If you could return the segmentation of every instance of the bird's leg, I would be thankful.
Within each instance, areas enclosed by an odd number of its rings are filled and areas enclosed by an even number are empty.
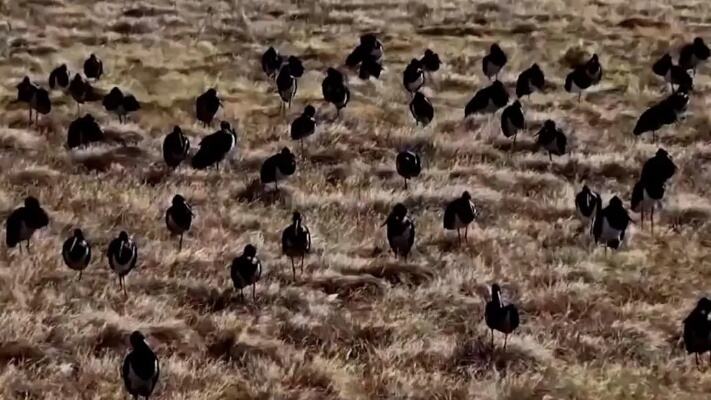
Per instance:
[[[302,276],[303,274],[304,262],[304,258],[302,255],[301,259],[301,263],[300,268]]]
[[[79,102],[75,103],[77,104],[77,115],[76,113],[77,117],[78,117],[80,113],[80,104]]]
[[[183,239],[183,233],[180,234],[179,245],[179,251],[183,250],[182,249]]]
[[[578,95],[578,103],[580,103],[581,99],[582,92],[579,92]]]
[[[275,188],[277,192],[279,191],[278,184],[278,179],[275,178]]]
[[[125,281],[123,281],[123,279],[125,279],[126,278],[122,278],[123,284],[122,285],[124,296],[125,297],[127,297],[127,292],[126,288]]]
[[[28,238],[26,246],[26,248],[29,255],[31,253],[30,248],[30,241]]]
[[[30,127],[32,124],[32,110],[31,106],[32,105],[28,106],[29,117],[28,124]]]
[[[653,206],[650,212],[650,219],[651,233],[653,236],[654,220],[654,206]]]
[[[466,243],[468,240],[468,224],[465,228],[465,232],[464,237]]]
[[[256,282],[252,284],[252,293],[253,301],[256,301]]]
[[[240,288],[240,293],[241,299],[244,303],[244,299],[243,288]]]
[[[493,329],[489,330],[491,331],[491,347],[493,351],[494,348],[494,333]]]
[[[699,367],[699,358],[698,353],[695,353],[695,360],[697,368]]]
[[[515,149],[517,134],[514,134],[512,148],[511,146],[511,151],[513,151]]]
[[[83,271],[81,271],[80,270],[79,275],[77,280],[80,281],[81,281]]]
[[[408,189],[408,185],[407,178],[404,178],[405,188],[406,191]]]
[[[508,334],[505,334],[505,338],[503,350],[505,351],[506,350],[507,342]]]
[[[644,224],[644,218],[645,214],[644,211],[644,207],[642,207],[641,212],[641,216],[640,221],[641,227],[643,230]]]
[[[552,162],[552,154],[549,150],[549,161]]]
[[[294,282],[296,280],[295,271],[295,266],[294,259],[295,258],[291,257],[292,269],[293,278]]]
[[[35,126],[39,126],[38,121],[38,117],[39,113],[37,112],[35,112]]]
[[[461,233],[459,228],[457,228],[458,238],[458,243],[461,244]]]

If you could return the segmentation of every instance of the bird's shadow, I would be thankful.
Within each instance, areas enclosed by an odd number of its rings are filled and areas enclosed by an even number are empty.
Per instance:
[[[273,205],[281,202],[287,204],[291,201],[292,195],[291,191],[282,187],[277,189],[275,188],[268,188],[261,184],[260,180],[253,180],[243,189],[236,194],[237,199],[242,202],[252,203],[253,202],[261,202],[266,205]]]
[[[478,376],[484,376],[495,370],[503,377],[510,373],[521,374],[531,371],[538,364],[538,360],[517,346],[511,344],[510,339],[505,351],[502,346],[502,338],[497,336],[498,341],[492,349],[490,337],[480,335],[473,338],[459,342],[451,356],[449,364],[455,373]]]

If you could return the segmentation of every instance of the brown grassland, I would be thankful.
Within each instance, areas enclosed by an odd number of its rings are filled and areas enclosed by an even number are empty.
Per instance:
[[[174,1],[0,0],[0,216],[4,220],[28,193],[38,197],[51,216],[50,226],[34,236],[31,256],[0,249],[0,399],[126,399],[119,373],[131,330],[142,329],[163,364],[156,396],[165,399],[707,399],[711,390],[711,366],[697,369],[680,344],[681,321],[706,290],[709,277],[711,148],[709,141],[711,67],[698,72],[687,120],[663,130],[657,143],[631,135],[638,114],[666,93],[650,68],[653,59],[698,35],[711,37],[711,3],[702,0],[490,1],[440,0],[294,0]],[[69,153],[64,147],[67,126],[75,117],[75,102],[59,92],[52,93],[53,112],[28,129],[25,108],[15,102],[15,86],[25,74],[46,87],[49,70],[65,61],[75,73],[91,51],[103,58],[106,74],[96,86],[107,92],[114,84],[137,96],[144,108],[123,125],[96,104],[85,105],[111,137],[109,143]],[[573,197],[584,181],[602,192],[605,200],[618,193],[626,202],[642,165],[662,145],[680,168],[671,185],[655,235],[634,224],[627,247],[616,253],[592,248],[574,211]],[[492,42],[499,42],[510,57],[502,77],[512,92],[517,74],[535,61],[544,69],[551,88],[524,102],[530,126],[513,152],[499,130],[498,118],[463,122],[464,104],[486,83],[480,60]],[[178,123],[196,145],[209,131],[194,122],[194,97],[215,85],[226,104],[217,117],[236,123],[240,140],[237,157],[218,171],[195,171],[184,165],[172,174],[163,170],[160,149],[163,136]],[[309,103],[316,105],[321,124],[302,155],[288,137],[288,123],[279,115],[279,101],[260,69],[259,58],[268,45],[303,57],[307,70],[288,118],[289,122]],[[337,121],[333,107],[323,104],[320,84],[327,66],[340,66],[362,32],[375,31],[384,43],[386,70],[380,80],[360,81],[351,73],[352,102]],[[435,121],[426,128],[415,128],[400,77],[405,64],[430,46],[446,63],[426,89],[435,107]],[[523,320],[505,352],[491,352],[483,311],[491,282],[501,282],[505,297],[519,306]],[[406,263],[388,254],[382,221],[396,201],[405,202],[417,224],[415,251]],[[256,245],[265,267],[256,303],[234,295],[227,266],[248,242]],[[281,256],[280,234],[297,208],[313,234],[314,251],[306,261],[305,273],[292,282],[289,260]],[[467,188],[483,212],[465,247],[442,231],[443,206]],[[260,194],[254,185],[261,161],[287,144],[298,152],[298,171],[278,194]],[[139,244],[139,267],[127,277],[129,296],[125,299],[103,255],[109,240],[125,228]],[[606,70],[603,81],[579,102],[561,88],[570,64],[595,51]],[[197,219],[181,253],[167,231],[162,217],[175,193],[181,193],[196,207]],[[81,281],[61,263],[60,245],[75,226],[81,226],[94,246],[94,259]],[[571,153],[549,163],[547,154],[536,150],[533,134],[549,116],[562,124],[572,141]],[[393,167],[397,150],[415,147],[425,159],[425,171],[405,190]]]

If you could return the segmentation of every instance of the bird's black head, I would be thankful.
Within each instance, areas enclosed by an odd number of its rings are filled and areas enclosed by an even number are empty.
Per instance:
[[[360,37],[360,44],[367,47],[376,47],[377,45],[377,37],[372,33],[368,33],[363,35]]]
[[[220,126],[221,130],[229,131],[232,129],[231,124],[227,121],[221,121]]]
[[[464,191],[462,194],[461,198],[465,200],[471,200],[471,196],[469,192],[468,191]]]
[[[206,94],[210,97],[217,97],[217,92],[215,88],[209,88],[206,92]]]
[[[622,200],[617,196],[613,196],[610,200],[609,202],[609,206],[615,208],[622,208],[623,206]]]
[[[693,45],[696,47],[706,47],[704,40],[700,37],[696,37],[693,41]]]
[[[515,100],[512,104],[512,108],[513,107],[521,109],[522,107],[522,106],[519,100]]]
[[[179,134],[178,135],[182,134],[182,131],[180,127],[178,126],[174,126],[173,131],[171,131],[175,134]]]
[[[123,231],[121,231],[118,237],[120,241],[128,241],[129,238],[127,232]]]
[[[280,154],[283,156],[291,156],[292,154],[288,147],[284,147],[281,151]]]
[[[111,96],[121,96],[123,95],[121,90],[117,87],[116,86],[112,88],[109,94]]]
[[[314,118],[316,110],[315,109],[313,106],[309,104],[304,109],[303,114],[308,117],[310,118]]]
[[[302,62],[298,57],[291,55],[293,56],[289,56],[288,61],[289,71],[291,75],[298,78],[299,77],[303,76],[304,71],[304,67]]]
[[[549,119],[544,122],[544,129],[551,130],[552,130],[556,129],[556,125],[554,121]]]
[[[34,197],[33,196],[29,196],[25,198],[24,202],[24,206],[29,209],[38,209],[40,208],[40,204],[38,200]]]
[[[591,56],[590,62],[594,64],[598,64],[599,63],[599,59],[597,54],[595,53]]]
[[[25,76],[22,80],[16,87],[16,88],[21,89],[19,88],[25,87],[32,84],[31,83],[30,80],[28,76]]]
[[[130,336],[130,341],[132,348],[136,349],[137,348],[141,348],[139,347],[145,346],[145,338],[143,334],[139,331],[134,331]]]
[[[62,64],[58,67],[58,71],[61,72],[62,72],[66,73],[67,71],[67,66],[66,64]]]
[[[590,191],[589,187],[585,184],[584,184],[581,191],[585,193],[590,193]]]
[[[178,206],[183,204],[185,203],[185,199],[182,195],[178,194],[176,194],[172,199],[172,205]]]
[[[75,83],[79,84],[83,83],[83,80],[80,74],[78,72],[76,75],[75,73],[73,80],[72,78],[72,82],[77,82]]]
[[[665,149],[661,148],[659,148],[656,153],[655,156],[659,158],[669,158],[669,154],[668,153]]]
[[[497,295],[501,292],[501,288],[500,288],[499,284],[495,283],[491,285],[491,291],[492,297],[496,296]]]
[[[89,58],[93,61],[96,61],[97,57],[96,56],[94,53],[92,53]]]
[[[292,216],[292,219],[293,223],[298,224],[296,223],[301,223],[302,219],[302,218],[301,214],[297,211],[295,211]]]
[[[85,122],[94,122],[95,120],[95,119],[92,114],[88,113],[82,117]]]
[[[75,238],[79,240],[83,240],[84,238],[82,230],[78,228],[76,228],[73,232],[74,239]]]
[[[709,314],[711,311],[711,300],[705,297],[703,297],[697,301],[697,309],[705,314]]]
[[[420,101],[426,100],[426,96],[422,93],[423,92],[417,91],[414,96],[413,101],[415,100]]]
[[[427,57],[432,57],[434,54],[435,53],[431,50],[430,49],[426,49],[424,54],[426,58]]]
[[[326,72],[327,76],[332,77],[338,77],[340,74],[340,72],[334,68],[333,67],[329,67]]]
[[[506,90],[504,85],[501,81],[497,80],[496,80],[491,84],[491,88],[495,89],[498,92],[502,92],[503,90],[504,94]]]
[[[247,244],[249,245],[246,245],[243,251],[244,256],[249,257],[255,257],[257,252],[257,251],[256,247],[251,244]]]
[[[492,54],[501,53],[502,53],[502,49],[500,47],[497,43],[493,43],[490,47],[490,51]]]
[[[393,208],[392,213],[393,217],[395,217],[401,220],[402,219],[407,215],[407,209],[404,204],[401,203],[397,203]]]

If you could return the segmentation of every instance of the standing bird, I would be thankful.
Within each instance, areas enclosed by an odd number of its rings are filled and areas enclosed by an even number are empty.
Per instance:
[[[468,231],[468,227],[479,215],[479,211],[471,199],[471,195],[468,191],[464,191],[460,197],[450,202],[445,209],[443,221],[444,230],[457,230],[458,237],[458,241],[461,245],[461,234],[460,229],[465,228],[464,240],[467,241]]]
[[[129,113],[137,111],[140,109],[140,104],[134,96],[130,94],[125,95],[118,87],[113,87],[109,93],[104,98],[102,103],[107,111],[117,114],[120,123],[126,121],[126,118]]]
[[[243,288],[249,285],[252,285],[252,296],[254,302],[256,299],[256,282],[261,278],[262,270],[262,265],[260,260],[257,256],[257,250],[255,246],[249,244],[245,246],[242,254],[234,259],[231,264],[230,273],[233,284],[236,290],[240,290],[241,297],[244,299]]]
[[[269,47],[263,54],[261,59],[261,63],[262,69],[268,78],[272,80],[275,79],[276,75],[284,61],[284,57],[279,54],[277,50],[273,47]]]
[[[379,80],[381,74],[383,70],[383,66],[378,62],[371,57],[367,55],[362,62],[361,62],[358,75],[361,80],[368,80],[372,76]]]
[[[465,108],[465,118],[473,114],[493,114],[499,109],[505,106],[508,102],[509,96],[503,84],[498,80],[493,82],[490,86],[484,88],[477,91],[467,104]]]
[[[711,52],[701,37],[696,37],[693,42],[685,45],[681,48],[678,61],[680,67],[686,70],[693,70],[694,74],[698,65],[708,60],[711,55]]]
[[[407,180],[419,176],[422,169],[422,166],[420,156],[413,151],[401,151],[396,157],[396,169],[399,175],[402,176],[405,182],[405,189],[408,188]]]
[[[711,349],[711,300],[705,297],[701,297],[698,301],[696,306],[684,320],[683,337],[685,348],[688,354],[694,353],[697,366],[699,365],[699,356]]]
[[[686,111],[689,100],[689,94],[680,89],[663,100],[644,111],[638,120],[633,131],[634,135],[638,136],[646,132],[652,131],[653,139],[656,139],[656,132],[661,129],[664,125],[669,125],[678,121]]]
[[[603,71],[597,54],[593,54],[589,60],[583,64],[577,66],[567,75],[564,86],[565,90],[570,93],[578,93],[578,102],[580,102],[581,96],[583,91],[600,82],[602,77]]]
[[[653,180],[665,182],[669,179],[676,173],[677,167],[666,150],[659,148],[653,157],[647,160],[643,166],[640,179],[643,180]]]
[[[227,158],[236,146],[237,140],[237,136],[236,132],[227,121],[222,121],[220,130],[212,134],[205,136],[199,143],[199,148],[193,157],[191,163],[193,168],[198,169],[204,169],[214,164],[219,171],[219,163]]]
[[[515,146],[517,133],[526,128],[525,127],[525,120],[521,104],[518,99],[505,108],[501,115],[501,127],[503,135],[508,138],[513,136],[512,150]]]
[[[138,252],[136,243],[131,239],[125,231],[121,231],[118,237],[112,240],[110,243],[106,254],[109,260],[109,267],[118,275],[120,288],[126,295],[125,280],[125,276],[136,266],[138,257]]]
[[[661,207],[661,202],[665,193],[665,182],[656,180],[640,180],[635,183],[632,192],[630,206],[632,211],[636,213],[640,213],[640,222],[642,229],[644,225],[645,214],[649,215],[650,225],[650,229],[653,234],[654,222],[654,210]]]
[[[413,58],[410,62],[406,67],[403,73],[403,84],[406,90],[412,95],[417,92],[424,85],[425,81],[424,69],[420,60]]]
[[[409,108],[412,115],[416,121],[416,125],[422,124],[423,127],[425,127],[432,121],[434,114],[434,109],[430,101],[423,93],[418,91],[414,95],[410,103]]]
[[[290,129],[290,135],[292,140],[299,140],[303,154],[303,140],[315,133],[316,124],[315,119],[315,109],[312,105],[307,105],[301,115],[292,122]]]
[[[627,211],[624,207],[622,201],[615,195],[609,202],[608,206],[603,209],[598,209],[593,224],[593,235],[596,243],[603,243],[606,248],[619,249],[624,241],[626,230],[631,220]]]
[[[300,59],[291,55],[285,64],[280,69],[276,79],[277,89],[282,101],[281,105],[282,111],[286,112],[286,108],[290,108],[298,88],[298,79],[304,74],[304,68]]]
[[[142,333],[138,331],[134,331],[130,336],[130,343],[133,350],[125,357],[121,372],[125,387],[129,394],[136,400],[141,396],[148,400],[155,388],[160,375],[160,367],[158,359],[146,342]]]
[[[485,305],[485,322],[491,331],[492,345],[492,350],[494,347],[494,330],[504,333],[505,337],[503,348],[504,352],[506,348],[508,335],[512,333],[518,327],[520,322],[519,318],[519,314],[516,306],[512,304],[505,305],[501,297],[501,287],[496,283],[491,286],[491,300]]]
[[[300,256],[301,260],[300,269],[303,274],[304,257],[310,252],[311,246],[311,238],[309,230],[302,222],[302,215],[298,212],[293,212],[292,224],[285,229],[282,234],[282,252],[291,259],[292,267],[293,279],[296,280],[295,271],[295,264],[294,259]]]
[[[79,271],[78,280],[81,280],[83,270],[85,270],[91,261],[91,246],[85,239],[82,230],[77,228],[73,231],[73,235],[64,242],[62,249],[62,257],[67,267],[75,271]]]
[[[49,225],[49,217],[36,198],[28,195],[24,200],[24,206],[16,209],[9,215],[6,224],[6,244],[9,248],[13,248],[20,243],[20,251],[22,254],[22,247],[20,242],[27,241],[26,247],[29,254],[30,248],[30,240],[34,232]]]
[[[566,153],[567,139],[565,135],[561,130],[557,128],[555,122],[551,120],[546,120],[540,131],[536,134],[537,138],[537,144],[547,150],[549,155],[549,160],[552,161],[552,155],[554,154],[560,156]]]
[[[676,91],[673,85],[676,85],[679,90],[686,92],[690,91],[693,87],[693,81],[691,77],[684,68],[673,64],[671,56],[667,53],[653,64],[652,69],[655,74],[664,78],[670,85],[672,93]]]
[[[345,76],[339,71],[334,68],[329,67],[326,73],[327,76],[324,79],[322,83],[322,93],[325,101],[331,103],[336,107],[337,115],[340,115],[341,109],[345,108],[350,99],[350,91]]]
[[[263,185],[274,183],[277,191],[278,189],[278,181],[283,180],[294,174],[296,170],[296,159],[293,153],[285,146],[280,152],[266,159],[263,163],[260,170],[260,179]]]
[[[593,191],[586,185],[584,185],[580,192],[575,197],[575,206],[579,216],[589,225],[589,234],[593,236],[594,219],[597,214],[597,212],[602,206],[602,199],[599,193]]]
[[[538,64],[534,63],[532,66],[525,70],[518,76],[516,86],[516,94],[519,99],[525,96],[529,96],[536,91],[543,91],[545,84],[545,76]]]
[[[44,88],[38,87],[34,92],[30,104],[31,108],[35,110],[35,125],[39,124],[38,123],[39,114],[47,115],[51,110],[51,102],[48,91]]]
[[[596,85],[600,83],[603,74],[603,70],[601,65],[597,54],[593,54],[589,60],[584,64],[584,68],[586,73],[591,81],[591,85]]]
[[[78,147],[85,146],[91,143],[103,141],[104,139],[104,133],[94,118],[91,114],[86,114],[85,116],[78,118],[69,124],[67,138],[67,148],[72,149]]]
[[[222,105],[222,103],[215,88],[210,88],[196,99],[196,117],[201,123],[202,121],[204,127],[208,127],[211,123],[216,113]]]
[[[82,78],[80,74],[76,74],[70,83],[69,88],[69,92],[72,97],[77,103],[77,116],[79,115],[80,109],[80,105],[86,102],[98,101],[101,97],[99,93],[94,89],[90,83]]]
[[[482,69],[484,74],[490,81],[493,76],[498,81],[498,75],[500,71],[505,65],[507,62],[507,56],[502,50],[497,43],[493,43],[490,47],[489,53],[483,58],[482,63]]]
[[[353,51],[348,55],[345,62],[346,66],[353,68],[357,67],[358,65],[367,60],[382,65],[382,63],[384,52],[382,44],[373,33],[368,33],[361,36],[359,45],[355,47]]]
[[[413,221],[407,216],[408,210],[402,203],[397,203],[393,208],[391,212],[382,226],[387,226],[386,230],[389,245],[396,257],[403,256],[406,260],[414,243],[415,235],[415,226]]]
[[[164,162],[171,168],[175,168],[186,159],[187,159],[190,148],[190,141],[183,133],[179,126],[175,126],[171,132],[164,139],[162,147]]]
[[[31,126],[32,120],[32,108],[33,110],[32,102],[38,89],[40,88],[30,81],[29,77],[25,76],[21,82],[16,86],[17,90],[17,100],[23,103],[27,103],[28,110],[29,114],[29,123]]]
[[[425,71],[430,73],[438,71],[441,65],[441,61],[439,55],[430,49],[426,49],[423,57],[419,60],[422,66]]]
[[[68,90],[70,81],[69,72],[66,64],[62,64],[51,71],[48,81],[50,89]]]
[[[91,54],[89,58],[85,61],[83,67],[84,73],[86,77],[92,79],[99,80],[103,73],[103,63],[95,54]]]
[[[173,198],[170,207],[166,210],[165,219],[166,225],[172,236],[173,235],[179,235],[179,251],[182,250],[183,237],[184,233],[190,230],[194,214],[191,207],[182,195],[176,194]]]

